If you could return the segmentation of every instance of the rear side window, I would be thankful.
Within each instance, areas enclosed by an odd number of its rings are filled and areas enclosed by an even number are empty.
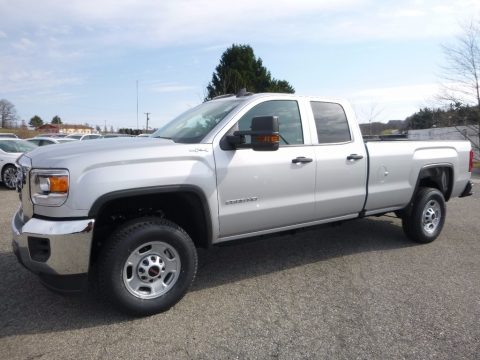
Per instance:
[[[319,102],[311,102],[311,106],[315,120],[319,144],[338,143],[351,141],[351,137],[347,119],[344,111],[341,105],[335,103]]]

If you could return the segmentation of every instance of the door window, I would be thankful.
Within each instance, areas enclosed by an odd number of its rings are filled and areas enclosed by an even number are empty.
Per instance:
[[[238,130],[250,130],[252,118],[260,116],[277,116],[279,120],[280,146],[285,145],[296,145],[304,143],[303,133],[299,109],[297,101],[291,100],[274,100],[261,103],[255,106],[244,115],[242,117],[234,127],[232,132]],[[247,143],[251,142],[248,135],[246,138]]]
[[[351,135],[347,119],[343,107],[340,105],[335,103],[319,102],[312,101],[311,104],[316,126],[319,144],[342,143],[351,141]]]

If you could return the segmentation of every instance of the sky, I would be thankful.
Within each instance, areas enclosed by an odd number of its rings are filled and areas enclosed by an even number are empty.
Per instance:
[[[421,107],[430,106],[439,90],[439,74],[444,58],[441,45],[453,43],[461,31],[461,23],[480,20],[480,0],[406,0],[402,1],[332,0],[257,0],[227,1],[205,0],[42,0],[0,0],[0,99],[6,99],[14,104],[21,119],[28,120],[36,114],[49,123],[54,115],[60,115],[64,123],[97,125],[109,128],[145,128],[146,112],[151,113],[149,125],[154,128],[161,126],[180,113],[202,102],[209,82],[223,52],[233,44],[250,44],[274,78],[288,81],[295,89],[297,94],[347,98],[352,103],[359,122],[403,120]],[[138,86],[138,113],[137,108],[137,82]]]

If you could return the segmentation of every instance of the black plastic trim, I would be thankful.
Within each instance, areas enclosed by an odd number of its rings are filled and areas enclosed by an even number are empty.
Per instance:
[[[459,197],[461,198],[473,195],[473,190],[472,192],[473,185],[471,181],[468,181],[468,182],[464,190],[460,196]]]
[[[370,157],[367,145],[365,143],[364,145],[366,153],[367,170],[365,190],[365,198],[364,203],[362,209],[359,214],[360,219],[361,218],[365,216],[366,210],[365,208],[367,203],[369,192],[369,187],[370,167]]]
[[[435,164],[427,165],[421,168],[418,175],[414,190],[412,194],[412,196],[407,206],[405,207],[407,208],[412,204],[416,194],[419,188],[420,182],[423,179],[422,174],[425,171],[436,168],[449,168],[451,171],[451,175],[450,173],[448,188],[446,189],[445,200],[446,201],[448,201],[451,195],[451,193],[453,189],[453,182],[454,174],[453,172],[454,170],[452,165],[443,163],[444,164]]]
[[[192,185],[169,185],[165,186],[158,186],[134,189],[129,189],[112,192],[103,195],[96,200],[89,211],[88,218],[96,218],[106,204],[113,200],[131,197],[166,193],[185,192],[190,192],[195,194],[199,197],[203,207],[206,225],[208,245],[211,245],[212,241],[212,226],[210,208],[209,209],[207,198],[203,192],[199,187]]]
[[[79,217],[50,217],[42,215],[34,214],[33,214],[32,218],[49,221],[66,221],[85,220],[90,219],[92,218],[87,216]]]

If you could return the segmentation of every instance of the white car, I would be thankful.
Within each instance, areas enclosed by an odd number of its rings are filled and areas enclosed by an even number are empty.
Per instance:
[[[10,133],[0,133],[0,138],[11,138],[18,139],[18,136],[16,134]]]
[[[27,141],[34,144],[38,146],[42,146],[56,144],[66,143],[76,141],[78,140],[71,138],[63,138],[43,137],[36,137],[34,138],[26,139],[26,142]]]
[[[68,135],[64,138],[69,138],[77,140],[81,140],[81,141],[85,140],[89,140],[102,138],[102,135],[98,134],[72,134]]]
[[[16,175],[17,169],[15,163],[18,157],[24,153],[32,150],[38,147],[31,143],[24,140],[12,138],[0,138],[0,168],[1,180],[5,186],[9,189],[15,189],[16,183]]]

